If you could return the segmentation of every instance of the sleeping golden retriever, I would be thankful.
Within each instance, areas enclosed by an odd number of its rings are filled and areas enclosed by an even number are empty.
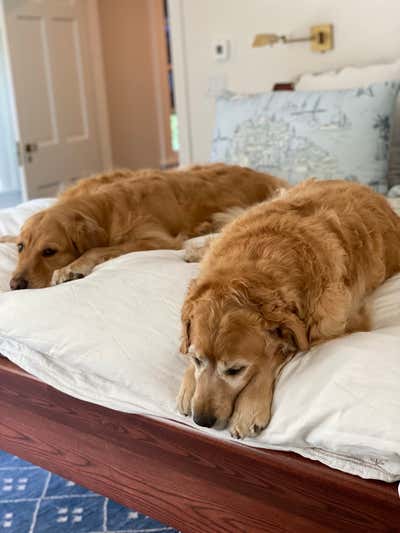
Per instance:
[[[19,262],[10,282],[11,289],[39,288],[81,278],[89,274],[95,266],[105,261],[129,252],[156,249],[179,249],[184,239],[211,231],[213,214],[235,206],[248,206],[272,196],[277,188],[286,187],[285,183],[277,178],[242,167],[216,164],[177,171],[146,170],[134,172],[120,171],[83,180],[60,196],[55,205],[30,217],[24,225],[19,236],[16,240],[19,253]]]
[[[311,180],[284,193],[280,198],[252,207],[224,228],[220,236],[213,240],[200,266],[200,275],[190,286],[182,311],[183,333],[181,351],[190,355],[191,361],[186,371],[178,397],[178,409],[185,415],[192,414],[197,425],[223,427],[230,421],[231,435],[238,438],[257,435],[269,423],[274,383],[281,368],[293,355],[323,341],[357,331],[367,331],[370,326],[365,302],[366,296],[388,278],[400,270],[400,220],[383,197],[364,186],[344,181],[319,181]]]

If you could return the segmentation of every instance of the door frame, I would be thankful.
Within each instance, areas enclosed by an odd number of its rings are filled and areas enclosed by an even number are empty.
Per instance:
[[[164,25],[164,15],[163,0],[147,0],[146,6],[149,14],[149,31],[151,43],[151,49],[153,72],[153,87],[156,107],[159,137],[160,153],[160,168],[168,168],[176,166],[180,157],[180,152],[173,151],[172,146],[170,120],[170,100],[168,80],[168,74],[166,70],[167,61],[166,40]]]
[[[89,31],[89,44],[93,71],[95,96],[96,100],[95,105],[98,131],[101,156],[104,170],[109,170],[113,168],[112,148],[106,87],[105,76],[102,41],[100,27],[100,21],[98,4],[98,0],[82,0],[87,2]]]
[[[184,5],[184,0],[168,0],[169,13],[170,17],[171,41],[171,45],[175,91],[175,102],[179,125],[179,156],[180,164],[185,165],[193,164],[193,151],[191,133],[191,128],[190,105],[188,87],[188,66],[186,52],[186,37],[184,21],[185,20]]]
[[[113,165],[111,141],[105,77],[98,5],[98,0],[80,0],[86,3],[88,26],[88,41],[90,50],[91,64],[94,82],[96,121],[100,154],[104,170],[112,169]],[[11,151],[17,170],[16,174],[19,178],[19,187],[24,201],[28,200],[26,187],[25,170],[23,165],[18,165],[17,143],[19,143],[21,138],[18,124],[16,104],[8,43],[4,6],[3,2],[0,0],[0,33],[1,43],[5,52],[4,56],[7,98],[9,105],[9,132],[15,143]]]

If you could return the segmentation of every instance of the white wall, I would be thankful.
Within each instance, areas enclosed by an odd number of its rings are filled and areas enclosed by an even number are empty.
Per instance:
[[[158,139],[156,115],[152,87],[153,75],[151,61],[151,47],[149,31],[149,15],[146,5],[146,0],[119,0],[116,8],[114,0],[99,0],[99,15],[101,31],[110,124],[114,167],[137,168],[143,166],[155,166],[159,159],[158,146],[154,140]]]
[[[226,88],[243,92],[270,90],[274,83],[294,80],[299,75],[305,72],[323,71],[348,65],[364,65],[381,62],[388,62],[400,57],[400,0],[170,0],[174,59],[174,69],[177,85],[177,101],[181,133],[183,137],[181,159],[183,163],[208,161],[214,121],[214,98],[207,95],[210,77],[224,77]],[[309,43],[302,43],[253,49],[250,44],[255,33],[276,33],[297,36],[308,35],[310,26],[321,23],[333,23],[335,32],[335,47],[333,51],[325,54],[311,53]],[[212,42],[221,37],[231,39],[231,56],[228,62],[220,63],[214,60],[212,52]]]

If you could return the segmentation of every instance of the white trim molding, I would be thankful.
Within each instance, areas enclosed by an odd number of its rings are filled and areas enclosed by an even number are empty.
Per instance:
[[[98,4],[98,0],[88,0],[88,21],[90,54],[92,59],[92,66],[94,79],[95,97],[96,100],[95,105],[100,148],[103,166],[105,170],[113,168],[112,147],[106,89],[102,42],[100,27],[100,21]]]
[[[177,165],[178,161],[178,154],[172,150],[170,118],[170,113],[171,109],[170,102],[167,63],[168,65],[166,38],[164,24],[164,15],[163,0],[147,0],[147,7],[149,14],[149,31],[151,42],[152,51],[153,83],[154,95],[157,114],[160,152],[160,168],[166,168]]]

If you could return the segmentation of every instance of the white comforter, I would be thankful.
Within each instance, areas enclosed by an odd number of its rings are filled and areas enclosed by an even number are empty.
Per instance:
[[[175,411],[175,397],[185,364],[178,351],[180,308],[188,282],[197,273],[197,266],[183,263],[181,251],[158,251],[129,254],[106,263],[85,279],[47,289],[8,292],[8,281],[16,260],[14,245],[2,244],[0,248],[0,310],[0,352],[22,367],[58,389],[79,398],[122,411],[146,414],[192,424]],[[400,478],[400,275],[386,282],[373,296],[374,332],[356,334],[330,342],[294,358],[284,369],[276,389],[271,423],[260,437],[244,441],[245,445],[292,451],[362,477],[393,481]],[[0,234],[15,233],[24,219],[34,211],[49,204],[51,200],[40,200],[12,209],[0,211]],[[227,431],[199,429],[219,438],[231,439]]]

